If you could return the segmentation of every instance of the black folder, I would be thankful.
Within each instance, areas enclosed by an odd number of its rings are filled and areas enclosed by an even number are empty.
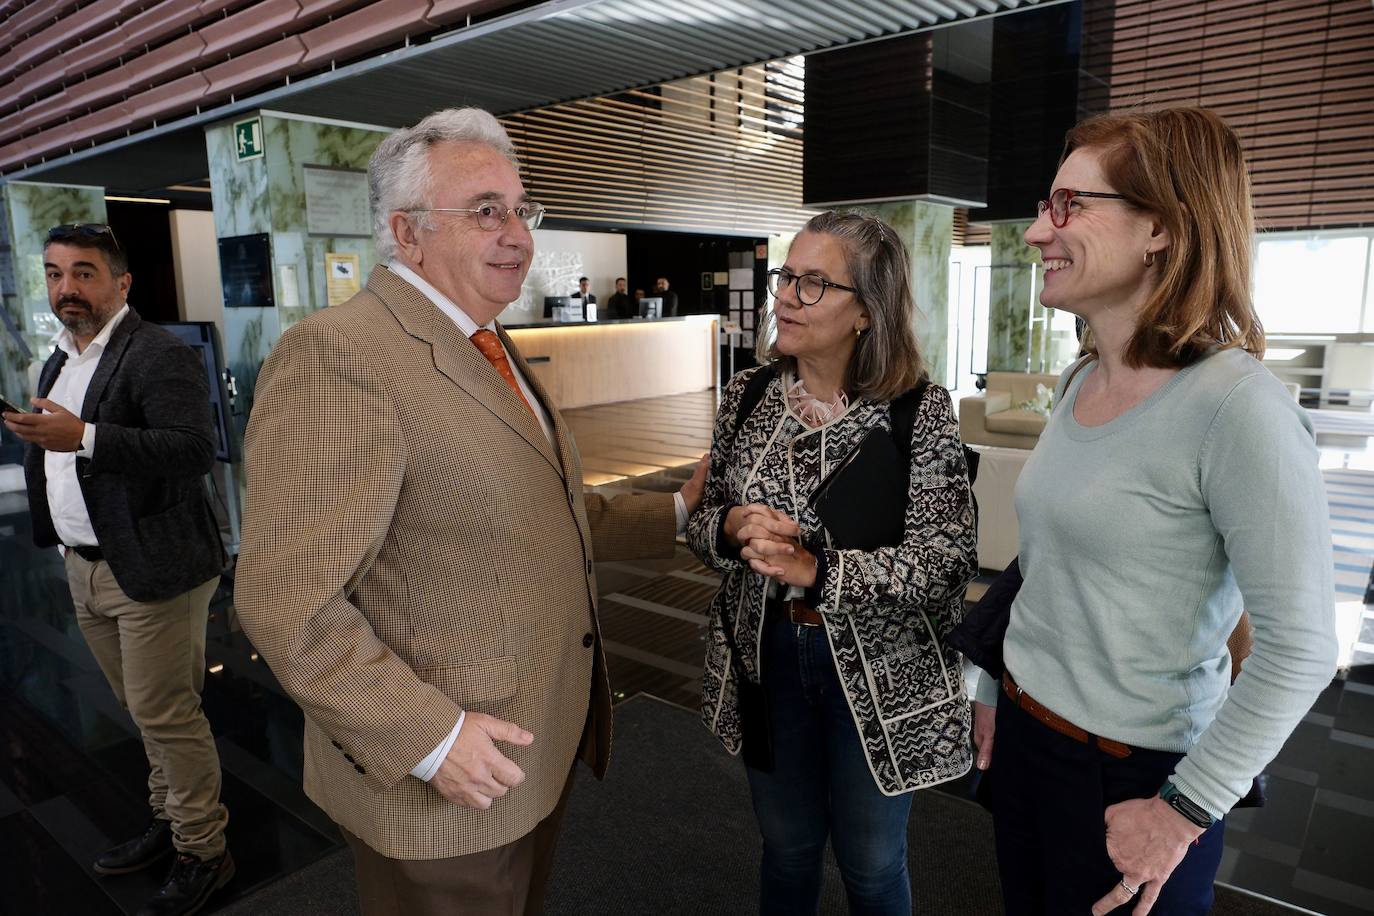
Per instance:
[[[881,427],[870,430],[855,450],[823,479],[809,500],[837,548],[866,550],[899,544],[903,540],[907,503],[909,468],[889,432]]]

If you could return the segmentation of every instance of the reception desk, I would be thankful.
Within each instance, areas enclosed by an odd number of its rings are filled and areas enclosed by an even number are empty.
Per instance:
[[[503,325],[539,380],[559,407],[565,409],[634,399],[698,391],[713,387],[718,377],[718,315],[695,315],[675,318],[582,322],[549,322]]]

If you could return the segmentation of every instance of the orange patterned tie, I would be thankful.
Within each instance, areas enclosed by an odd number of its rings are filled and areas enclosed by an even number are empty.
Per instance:
[[[533,410],[520,387],[498,336],[494,331],[487,329],[479,329],[469,338],[482,354],[493,366],[533,415]]]

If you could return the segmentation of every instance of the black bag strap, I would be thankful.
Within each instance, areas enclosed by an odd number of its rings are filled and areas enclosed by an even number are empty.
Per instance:
[[[777,377],[779,371],[776,363],[769,363],[759,368],[750,378],[746,384],[736,411],[733,435],[737,437],[744,423],[761,401],[769,384]]]

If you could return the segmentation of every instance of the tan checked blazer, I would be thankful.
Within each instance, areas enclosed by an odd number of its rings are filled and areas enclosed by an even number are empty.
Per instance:
[[[675,525],[671,496],[584,497],[579,456],[559,413],[504,333],[501,337],[556,427],[557,450],[524,404],[459,329],[418,291],[385,268],[376,268],[363,291],[343,305],[315,313],[283,334],[262,369],[246,438],[248,493],[235,599],[245,629],[305,716],[305,790],[332,818],[385,856],[403,859],[441,858],[487,850],[519,839],[552,811],[578,751],[599,776],[605,771],[610,744],[610,698],[597,622],[592,560],[671,555]],[[462,708],[513,721],[536,736],[530,748],[497,745],[528,777],[485,812],[457,806],[408,773],[452,731]]]

